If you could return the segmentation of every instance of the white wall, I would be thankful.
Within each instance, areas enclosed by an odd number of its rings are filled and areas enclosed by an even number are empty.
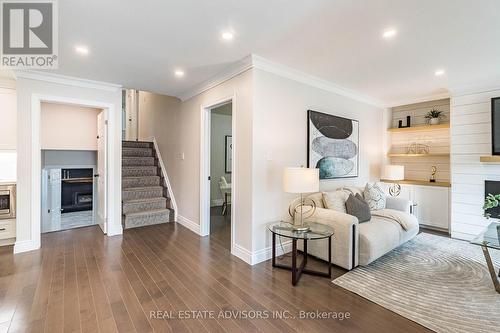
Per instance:
[[[345,185],[364,185],[367,181],[380,179],[381,165],[384,159],[385,110],[372,106],[317,88],[288,79],[257,69],[254,73],[253,155],[253,200],[253,252],[270,251],[270,236],[266,226],[271,222],[280,220],[294,196],[286,195],[282,189],[282,173],[285,166],[307,166],[307,110],[310,109],[343,117],[359,120],[360,132],[359,144],[360,154],[359,178],[322,181],[320,186],[323,191]]]
[[[500,181],[500,164],[480,163],[480,155],[491,155],[491,98],[500,96],[500,90],[493,90],[451,97],[451,171],[452,175],[451,230],[452,237],[469,240],[481,232],[490,221],[484,218],[482,208],[484,201],[484,180],[491,180]]]
[[[17,109],[16,105],[17,103],[16,90],[14,89],[0,88],[0,113],[1,117],[0,126],[0,150],[16,150],[16,144],[17,140],[16,136],[17,130]]]
[[[211,117],[211,146],[210,150],[211,154],[210,159],[210,171],[211,181],[210,188],[211,202],[212,206],[221,206],[223,199],[219,186],[219,181],[221,176],[225,177],[229,184],[231,181],[231,174],[225,172],[225,136],[227,135],[231,136],[232,128],[232,116],[229,115],[212,112]]]
[[[41,145],[42,149],[55,150],[97,150],[97,116],[102,110],[98,109],[65,104],[45,103],[41,103]]]
[[[35,184],[34,177],[41,170],[33,170],[32,163],[32,142],[37,139],[31,136],[36,131],[32,126],[32,117],[37,108],[33,102],[34,98],[43,96],[45,100],[51,100],[50,97],[79,101],[92,101],[110,105],[113,109],[109,116],[108,133],[108,235],[121,234],[121,114],[121,89],[116,86],[100,84],[84,80],[76,80],[45,75],[18,73],[17,88],[17,105],[18,109],[17,118],[18,175],[17,190],[17,238],[14,251],[19,252],[27,251],[39,248],[39,226],[35,225],[33,217],[41,212],[31,210],[36,207],[35,198],[41,193],[33,193],[39,184]]]

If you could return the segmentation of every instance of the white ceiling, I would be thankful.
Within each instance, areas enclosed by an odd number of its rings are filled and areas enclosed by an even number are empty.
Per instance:
[[[231,64],[252,53],[390,104],[399,101],[447,92],[450,87],[496,82],[500,84],[500,0],[312,0],[308,1],[268,0],[237,1],[233,0],[141,0],[59,0],[59,74],[115,83],[127,87],[178,96],[201,82],[211,78]],[[386,27],[394,27],[399,31],[395,39],[386,42],[380,35]],[[232,28],[237,33],[232,43],[223,42],[220,37],[221,31]],[[88,56],[75,55],[74,46],[84,44],[91,50]],[[185,72],[185,78],[175,78],[172,71],[181,67]],[[434,70],[444,68],[447,74],[441,78],[434,77]]]

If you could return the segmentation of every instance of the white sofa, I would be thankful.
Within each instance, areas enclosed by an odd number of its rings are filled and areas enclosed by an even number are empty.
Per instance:
[[[398,222],[375,216],[368,222],[359,223],[356,217],[348,214],[325,208],[323,202],[322,193],[316,193],[308,197],[314,200],[317,206],[315,214],[307,220],[328,225],[332,227],[335,233],[332,242],[332,263],[349,270],[361,265],[367,265],[392,250],[416,236],[419,231],[419,225],[417,219],[411,213],[411,202],[405,199],[386,197],[386,209],[391,209],[406,212],[405,218],[407,223],[410,227],[404,230]],[[316,240],[308,242],[308,253],[325,260],[328,258],[327,245],[327,240]],[[362,189],[356,188],[356,190],[362,193]]]

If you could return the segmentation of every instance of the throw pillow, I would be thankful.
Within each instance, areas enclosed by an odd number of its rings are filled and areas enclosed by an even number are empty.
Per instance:
[[[345,204],[347,212],[347,214],[352,215],[358,218],[359,223],[366,222],[371,220],[371,214],[370,209],[368,205],[359,194],[354,195],[350,194]]]
[[[386,197],[383,190],[379,184],[375,183],[367,183],[364,192],[364,198],[371,210],[378,210],[386,208]]]
[[[323,192],[323,201],[325,208],[334,210],[339,212],[346,213],[346,210],[345,203],[348,196],[344,191],[338,190],[337,191],[325,192]]]

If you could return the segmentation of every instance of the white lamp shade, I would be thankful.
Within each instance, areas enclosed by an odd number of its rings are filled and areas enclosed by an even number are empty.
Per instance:
[[[387,165],[385,168],[385,177],[383,177],[387,180],[391,180],[395,181],[400,180],[404,180],[404,166],[400,165]]]
[[[283,177],[284,191],[288,193],[310,193],[319,191],[319,169],[307,168],[287,167],[289,168],[285,168]]]

